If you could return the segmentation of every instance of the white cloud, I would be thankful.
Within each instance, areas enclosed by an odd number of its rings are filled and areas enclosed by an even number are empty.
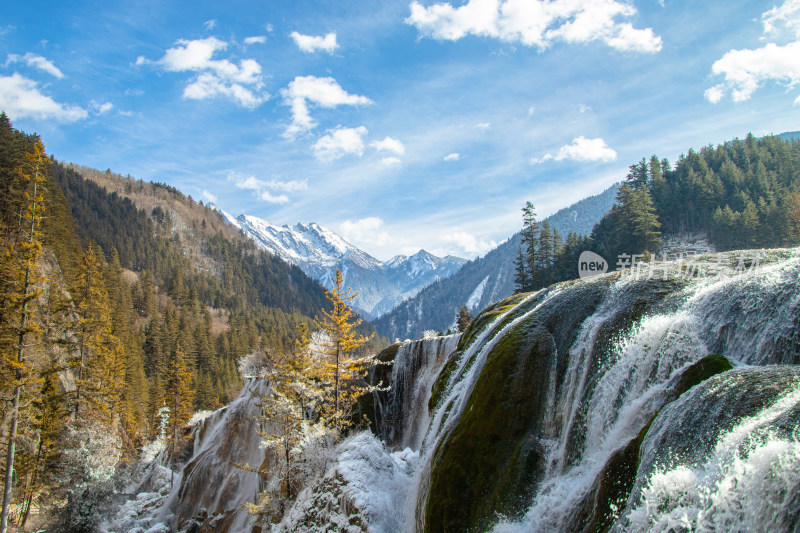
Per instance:
[[[722,75],[726,79],[723,83],[711,88],[710,92],[706,90],[706,98],[713,103],[719,102],[723,93],[730,92],[734,101],[738,102],[750,99],[753,94],[765,81],[774,80],[791,88],[800,82],[800,41],[783,46],[770,43],[763,47],[758,49],[731,50],[713,64],[712,71],[715,75]]]
[[[491,123],[485,122],[481,123],[476,124],[476,128],[480,130],[487,130],[491,128]]]
[[[241,189],[257,191],[266,187],[266,182],[258,179],[254,176],[244,176],[234,172],[230,172],[226,180],[233,182],[236,187]]]
[[[762,14],[762,22],[764,26],[764,32],[768,34],[773,33],[778,33],[783,29],[787,30],[800,39],[800,0],[787,0],[780,6],[776,6]]]
[[[201,194],[206,200],[213,203],[217,203],[218,201],[218,197],[206,189],[204,189]]]
[[[275,179],[273,179],[263,182],[265,187],[276,190],[287,192],[291,192],[308,190],[309,188],[307,180],[295,180],[283,181]]]
[[[445,161],[456,161],[460,160],[461,156],[460,153],[453,153],[449,154],[442,159]]]
[[[396,157],[386,157],[381,159],[381,163],[383,167],[390,168],[397,167],[402,165],[402,161]]]
[[[348,154],[353,154],[360,157],[363,153],[364,147],[364,142],[363,138],[367,133],[367,129],[362,126],[355,128],[348,128],[339,126],[322,137],[316,142],[312,148],[315,157],[321,161],[330,162],[343,157]]]
[[[708,88],[704,93],[704,97],[710,102],[715,104],[722,100],[725,94],[725,84],[721,84]]]
[[[332,78],[328,77],[321,78],[313,76],[298,76],[285,88],[280,90],[284,99],[284,103],[292,107],[292,123],[283,134],[285,138],[294,139],[297,134],[310,130],[318,124],[310,117],[309,102],[324,108],[332,108],[342,105],[367,105],[373,103],[370,99],[364,96],[349,94]]]
[[[379,151],[387,151],[392,152],[398,155],[405,155],[405,146],[398,140],[387,136],[381,141],[374,141],[369,144],[373,147]]]
[[[23,57],[16,54],[8,54],[5,65],[8,66],[10,64],[23,61],[29,66],[33,67],[48,73],[57,78],[61,79],[65,77],[62,71],[55,66],[51,61],[39,55],[28,52]]]
[[[729,92],[734,102],[746,101],[751,98],[755,91],[767,81],[774,81],[790,89],[800,83],[800,40],[784,45],[779,45],[771,42],[760,48],[752,49],[730,50],[712,65],[712,73],[717,76],[724,76],[724,81],[706,90],[704,96],[710,103],[718,103]],[[786,0],[782,5],[776,6],[762,14],[765,35],[778,34],[783,30],[788,31],[795,38],[800,38],[800,0]]]
[[[113,104],[109,102],[101,103],[94,101],[90,102],[90,107],[98,114],[103,114],[113,109],[114,108]]]
[[[602,138],[588,139],[582,136],[573,139],[571,144],[563,146],[554,154],[548,153],[540,159],[535,158],[530,161],[533,163],[539,163],[550,160],[562,161],[566,159],[580,161],[597,161],[608,162],[616,160],[617,152],[610,148]]]
[[[260,195],[261,200],[269,203],[280,204],[284,204],[289,202],[289,197],[283,194],[277,195],[272,194],[268,191],[263,191]]]
[[[246,46],[254,44],[264,44],[266,41],[266,36],[260,35],[262,36],[254,36],[248,37],[244,39],[244,43]]]
[[[358,245],[371,244],[380,246],[389,242],[389,234],[385,231],[379,231],[383,224],[383,220],[378,217],[367,217],[356,221],[346,220],[339,225],[339,230],[345,239]]]
[[[313,53],[321,50],[331,54],[338,48],[336,32],[331,32],[323,36],[314,36],[304,35],[294,31],[290,35],[300,50],[307,53]]]
[[[470,233],[458,230],[455,230],[443,237],[444,241],[454,244],[467,254],[481,254],[489,251],[497,247],[497,243],[492,240],[488,240],[481,239]]]
[[[592,108],[582,103],[578,106],[580,114],[583,114],[587,112],[592,111]]]
[[[604,0],[585,2],[570,0],[471,0],[457,8],[448,3],[438,3],[427,8],[416,1],[412,2],[410,15],[405,22],[415,26],[422,36],[454,41],[469,35],[494,38],[511,43],[519,43],[544,50],[556,41],[578,44],[600,41],[617,50],[654,53],[662,49],[662,39],[654,34],[652,28],[636,29],[628,22],[621,22],[617,19],[632,18],[638,12],[631,4],[615,0]]]
[[[535,108],[534,106],[530,106],[527,113],[528,116],[533,116],[535,113]]]
[[[204,22],[204,25],[205,29],[209,31],[214,29],[216,27],[217,23],[216,19],[211,19],[209,20]]]
[[[14,120],[23,118],[52,119],[68,122],[74,122],[88,117],[88,112],[81,107],[62,104],[55,101],[50,97],[45,95],[40,92],[35,81],[34,81],[15,73],[10,76],[0,76],[0,107]]]
[[[167,49],[163,57],[154,62],[141,56],[137,58],[136,65],[155,64],[170,72],[198,72],[197,76],[185,87],[183,94],[184,98],[201,100],[221,96],[231,99],[243,107],[253,109],[268,99],[270,94],[261,91],[264,83],[260,65],[253,59],[242,59],[238,65],[226,59],[212,59],[220,52],[226,50],[228,44],[214,37],[204,39],[190,40],[178,40],[175,47]]]
[[[281,204],[289,202],[289,197],[284,194],[273,195],[270,191],[289,192],[308,190],[309,188],[307,180],[294,180],[284,181],[273,178],[269,180],[259,179],[252,175],[246,176],[237,172],[231,171],[227,177],[227,181],[232,182],[237,188],[251,191],[261,199],[268,202]]]

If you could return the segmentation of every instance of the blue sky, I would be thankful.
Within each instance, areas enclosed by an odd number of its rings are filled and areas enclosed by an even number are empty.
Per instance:
[[[198,200],[211,201],[233,214],[246,212],[279,224],[314,221],[329,227],[380,259],[424,248],[439,255],[480,256],[520,228],[520,207],[530,199],[542,217],[624,178],[628,165],[654,153],[674,160],[687,150],[739,137],[800,130],[800,0],[774,2],[639,0],[514,0],[339,2],[292,1],[226,2],[42,2],[4,2],[0,10],[0,105],[19,129],[39,133],[55,158],[173,185]]]

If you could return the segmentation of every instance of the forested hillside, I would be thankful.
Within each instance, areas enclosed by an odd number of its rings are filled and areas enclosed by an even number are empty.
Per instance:
[[[718,250],[761,248],[791,246],[800,243],[800,142],[783,140],[780,136],[770,136],[758,139],[749,134],[745,139],[689,151],[680,157],[673,169],[666,159],[655,156],[631,166],[625,187],[618,196],[618,204],[592,232],[592,247],[609,259],[623,253],[657,252],[657,242],[647,242],[646,232],[653,232],[658,240],[662,234],[706,233]],[[650,211],[657,218],[648,222],[642,214]]]
[[[138,455],[141,446],[159,433],[181,441],[182,427],[197,410],[218,408],[235,397],[242,385],[236,363],[248,354],[261,353],[266,360],[293,351],[301,326],[312,326],[314,317],[329,307],[322,288],[297,268],[259,250],[215,213],[170,187],[123,178],[105,172],[103,187],[49,157],[38,137],[15,130],[4,113],[0,115],[0,239],[0,346],[2,352],[0,392],[3,397],[0,441],[15,448],[2,454],[4,480],[22,479],[6,499],[13,499],[16,522],[23,523],[31,509],[43,503],[55,506],[64,531],[92,521],[92,507],[109,489],[110,475],[99,478]],[[375,350],[376,339],[363,350]]]
[[[517,233],[484,256],[468,262],[453,276],[435,282],[421,291],[418,295],[403,302],[392,311],[373,321],[378,331],[391,338],[420,338],[424,330],[439,330],[443,332],[454,325],[456,313],[461,306],[465,306],[472,312],[480,311],[492,303],[509,296],[514,293],[514,261],[517,257],[521,241],[521,234]],[[619,184],[615,184],[598,195],[590,196],[556,212],[547,218],[548,224],[563,236],[573,233],[580,235],[588,235],[594,226],[613,206]]]
[[[600,254],[613,269],[621,257],[629,264],[634,254],[647,261],[655,254],[659,256],[664,236],[679,237],[688,234],[704,234],[717,250],[787,247],[800,244],[800,141],[783,139],[788,135],[759,138],[749,135],[744,139],[690,151],[680,157],[674,168],[668,160],[653,156],[630,166],[626,181],[618,190],[616,203],[595,227],[588,238],[571,233],[562,246],[544,245],[553,241],[543,238],[549,231],[523,208],[523,229],[515,279],[518,291],[531,291],[558,281],[578,278],[578,257],[587,250]]]

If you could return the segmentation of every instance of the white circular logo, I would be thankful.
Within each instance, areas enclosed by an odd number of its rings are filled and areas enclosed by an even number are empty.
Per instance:
[[[579,261],[578,270],[580,278],[590,278],[607,272],[608,268],[608,263],[602,256],[590,251],[585,251],[580,254]]]

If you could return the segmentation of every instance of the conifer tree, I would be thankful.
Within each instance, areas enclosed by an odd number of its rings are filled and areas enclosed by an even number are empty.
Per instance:
[[[325,394],[329,397],[323,406],[325,417],[329,426],[339,431],[351,426],[350,415],[358,397],[373,390],[362,381],[372,363],[375,355],[359,357],[356,353],[356,349],[369,339],[358,333],[356,328],[362,321],[349,305],[359,294],[348,289],[342,290],[343,276],[337,268],[333,290],[324,291],[332,307],[330,311],[322,309],[323,318],[315,320],[316,325],[324,334],[319,340],[318,348],[322,359],[321,372],[322,379],[330,384]]]
[[[457,313],[456,320],[457,332],[464,332],[468,328],[472,321],[473,317],[466,306],[461,306]]]
[[[523,252],[522,246],[520,246],[517,259],[514,261],[515,271],[515,292],[518,293],[526,291],[531,286],[531,282],[529,278],[529,274],[527,266],[527,262]]]
[[[40,289],[36,286],[44,281],[36,268],[41,249],[39,229],[43,213],[42,198],[42,187],[45,181],[49,162],[42,144],[39,140],[30,152],[25,155],[25,164],[17,169],[17,173],[28,184],[24,193],[26,208],[21,215],[18,226],[11,240],[5,247],[2,258],[3,289],[2,329],[3,369],[7,381],[12,387],[12,394],[4,479],[4,488],[2,510],[0,514],[0,533],[7,531],[14,478],[14,469],[20,413],[26,389],[35,383],[35,377],[26,359],[26,349],[29,335],[39,333],[40,328],[32,316],[32,301],[40,295]]]
[[[529,200],[522,209],[523,215],[522,243],[521,245],[524,249],[525,262],[529,286],[524,288],[525,291],[533,290],[538,282],[538,274],[537,270],[538,262],[539,226],[536,216],[534,205]]]
[[[170,409],[170,435],[171,455],[173,462],[175,458],[175,451],[180,438],[179,432],[190,419],[192,415],[194,392],[192,388],[192,375],[186,360],[186,355],[182,347],[178,344],[170,360],[167,375],[167,396]]]
[[[79,420],[82,406],[88,406],[109,425],[120,419],[125,373],[125,354],[120,340],[113,332],[109,296],[102,277],[100,264],[95,247],[90,242],[80,262],[80,277],[76,284],[75,299],[77,313],[75,354],[71,363],[76,369],[76,384],[74,406],[74,419]],[[92,416],[89,412],[83,416]]]

